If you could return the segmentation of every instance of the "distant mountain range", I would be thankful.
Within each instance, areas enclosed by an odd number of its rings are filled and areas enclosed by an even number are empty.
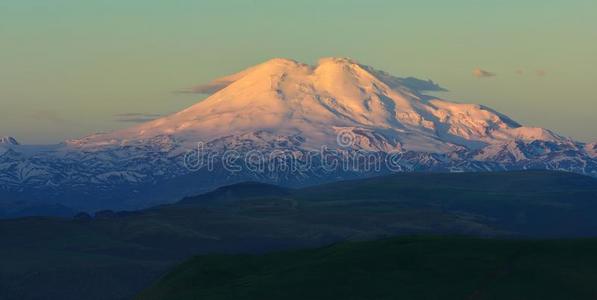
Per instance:
[[[133,209],[171,201],[227,184],[249,180],[296,186],[397,172],[424,171],[495,171],[537,169],[562,170],[597,177],[597,145],[572,140],[547,129],[523,126],[505,115],[480,105],[455,103],[426,95],[428,91],[442,91],[442,87],[431,81],[397,77],[345,58],[324,58],[315,67],[286,59],[274,59],[240,72],[191,89],[192,93],[211,93],[210,97],[178,113],[114,132],[97,134],[51,146],[20,145],[13,137],[0,139],[0,216],[25,215],[46,205],[60,205],[72,210]]]

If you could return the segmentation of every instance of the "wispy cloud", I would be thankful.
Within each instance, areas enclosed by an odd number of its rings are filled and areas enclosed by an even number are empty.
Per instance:
[[[523,69],[518,69],[514,72],[518,75],[524,75],[528,74],[530,75],[534,75],[538,77],[542,77],[547,75],[547,71],[543,69],[538,69],[534,71],[528,71],[528,72]]]
[[[35,119],[44,121],[55,124],[63,125],[69,123],[69,121],[65,119],[56,112],[51,110],[38,110],[31,113],[30,117]]]
[[[479,68],[475,68],[472,73],[472,75],[478,78],[487,78],[496,76],[496,74],[492,72]]]
[[[162,117],[162,114],[157,114],[137,113],[124,113],[120,114],[116,114],[115,116],[115,120],[121,122],[137,123],[141,123],[149,121],[151,121],[160,117]]]
[[[215,93],[223,89],[228,86],[231,82],[212,82],[212,83],[197,85],[190,88],[184,89],[179,90],[175,91],[176,93],[191,94],[206,94],[210,95]]]
[[[398,81],[403,85],[407,86],[407,87],[417,91],[448,91],[448,90],[431,80],[423,80],[416,78],[412,77],[409,77],[405,78],[398,78],[397,81]]]
[[[535,73],[538,77],[542,77],[546,75],[547,75],[547,71],[542,69],[538,69],[540,70],[536,70]]]

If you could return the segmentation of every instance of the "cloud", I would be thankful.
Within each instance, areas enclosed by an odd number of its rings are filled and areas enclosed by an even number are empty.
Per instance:
[[[416,78],[412,77],[409,77],[405,78],[398,78],[397,80],[403,85],[413,90],[418,91],[439,91],[437,92],[449,91],[438,84],[431,80],[423,80]]]
[[[115,120],[120,122],[137,123],[141,123],[151,121],[156,119],[163,116],[161,115],[163,114],[156,114],[136,113],[124,113],[120,114],[116,114],[115,116]]]
[[[529,75],[533,75],[533,74],[538,77],[542,77],[547,75],[548,74],[546,70],[542,69],[536,69],[538,70],[528,72]],[[523,69],[519,69],[515,70],[515,72],[516,74],[521,76],[527,74],[527,72]]]
[[[542,77],[548,74],[547,73],[545,70],[539,69],[541,70],[536,70],[535,73],[538,77]]]
[[[215,93],[225,88],[233,83],[237,80],[241,78],[249,72],[252,68],[247,69],[247,70],[227,76],[220,78],[214,80],[206,84],[199,84],[188,88],[175,91],[176,93],[193,94],[205,94],[210,95]]]
[[[475,68],[472,73],[472,75],[478,78],[487,78],[496,76],[496,74],[492,72],[479,68]]]
[[[372,67],[364,65],[359,65],[364,69],[371,73],[386,84],[391,88],[395,88],[399,87],[404,86],[410,89],[418,92],[431,91],[448,91],[448,90],[431,80],[424,80],[413,77],[407,77],[403,78],[394,76],[384,71],[376,69]]]
[[[57,113],[55,111],[47,110],[38,110],[31,113],[30,117],[35,119],[38,120],[46,121],[50,123],[61,125],[65,125],[65,124],[69,123],[69,121],[63,118]]]
[[[183,89],[175,91],[176,93],[193,94],[206,94],[210,95],[215,93],[223,89],[229,85],[231,84],[231,82],[217,81],[206,84],[197,85],[187,89]]]

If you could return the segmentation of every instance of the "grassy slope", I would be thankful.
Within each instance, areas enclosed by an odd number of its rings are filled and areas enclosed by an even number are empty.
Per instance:
[[[226,299],[401,299],[595,299],[597,295],[597,240],[563,240],[541,241],[503,240],[440,237],[434,238],[404,237],[377,241],[344,243],[318,249],[276,253],[264,255],[214,255],[198,256],[175,268],[156,284],[139,295],[137,299],[203,299],[207,300]]]

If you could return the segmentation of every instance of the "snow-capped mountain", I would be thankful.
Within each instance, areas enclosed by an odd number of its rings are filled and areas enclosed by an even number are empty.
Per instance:
[[[593,158],[597,158],[597,142],[593,142],[595,143],[586,144],[585,150],[586,150],[589,155]]]
[[[13,138],[2,138],[0,147],[0,187],[15,200],[48,199],[82,209],[137,207],[171,200],[227,183],[244,180],[258,180],[294,185],[395,171],[490,171],[538,168],[564,170],[597,176],[596,145],[577,142],[546,129],[523,126],[504,115],[481,105],[456,103],[425,95],[425,91],[438,91],[443,89],[433,82],[409,78],[400,78],[344,58],[325,58],[313,66],[286,59],[274,59],[240,72],[191,89],[197,92],[210,93],[209,97],[180,112],[129,128],[108,133],[97,134],[47,147],[20,146]],[[322,158],[332,152],[342,159],[364,151],[373,154],[391,167],[378,170],[351,168],[330,168]],[[274,164],[270,159],[259,168],[248,167],[247,154],[254,151],[262,153],[283,152],[285,161],[290,156],[304,165],[299,169],[262,168]],[[226,157],[227,152],[246,160],[231,168],[228,161],[212,157]],[[213,160],[202,164],[208,155]],[[197,157],[188,155],[196,150]]]
[[[0,137],[0,145],[8,146],[13,145],[20,145],[14,137],[6,136],[4,137]]]
[[[408,82],[344,58],[324,58],[315,67],[285,59],[275,59],[236,74],[219,79],[200,88],[214,92],[212,96],[178,113],[120,131],[97,135],[70,142],[70,144],[85,147],[128,144],[165,135],[172,136],[183,141],[208,141],[225,136],[248,132],[267,131],[284,136],[301,135],[305,140],[304,147],[318,148],[322,145],[335,146],[338,132],[342,130],[358,130],[381,133],[387,140],[390,147],[407,150],[442,153],[463,148],[473,148],[513,140],[526,140],[566,141],[567,140],[545,129],[524,127],[505,116],[480,105],[460,104],[424,96],[421,89],[409,86]],[[431,83],[431,88],[438,87]]]

